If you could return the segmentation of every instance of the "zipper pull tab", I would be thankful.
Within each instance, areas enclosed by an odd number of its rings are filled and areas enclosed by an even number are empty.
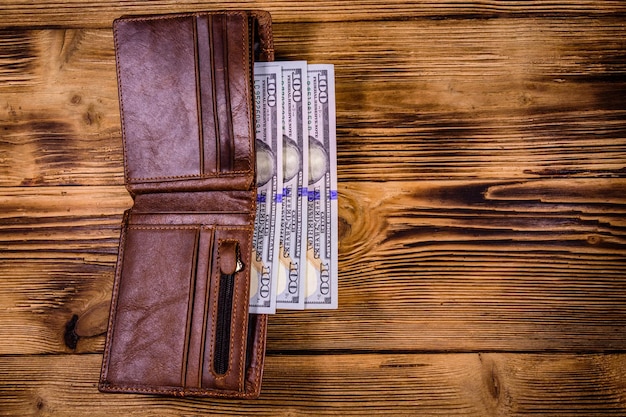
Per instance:
[[[220,272],[225,275],[232,275],[243,270],[245,266],[241,258],[240,248],[238,242],[235,240],[225,240],[220,243],[221,247],[220,252]]]
[[[245,266],[242,260],[241,259],[240,247],[238,243],[236,246],[236,267],[234,273],[237,273],[243,270]]]

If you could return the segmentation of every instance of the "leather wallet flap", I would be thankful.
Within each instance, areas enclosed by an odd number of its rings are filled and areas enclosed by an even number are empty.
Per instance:
[[[115,21],[114,28],[124,150],[126,187],[134,194],[155,191],[247,190],[254,184],[254,130],[251,97],[254,53],[265,59],[273,54],[272,41],[267,31],[267,25],[259,24],[259,19],[267,20],[269,15],[262,12],[209,12],[175,15],[122,18]]]

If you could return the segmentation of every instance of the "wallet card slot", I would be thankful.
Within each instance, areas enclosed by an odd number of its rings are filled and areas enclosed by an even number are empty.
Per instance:
[[[260,390],[261,377],[263,372],[263,364],[264,360],[267,323],[268,316],[261,314],[249,314],[246,359],[246,365],[245,390],[252,392]]]
[[[250,31],[250,25],[246,26],[243,15],[200,15],[195,18],[196,51],[197,57],[199,109],[203,142],[202,146],[202,174],[227,173],[234,171],[250,171],[250,150],[251,124],[249,108],[252,102],[250,98],[252,77],[251,69],[253,65],[251,58],[252,40],[246,30]]]
[[[252,100],[253,90],[251,86],[253,79],[253,65],[251,60],[253,53],[252,39],[250,38],[248,20],[246,16],[240,15],[228,15],[227,22],[228,67],[229,71],[227,72],[230,103],[230,108],[232,135],[231,139],[232,164],[231,169],[237,172],[246,171],[254,171],[252,164],[254,160],[254,135],[252,107]]]
[[[227,21],[228,17],[224,15],[216,15],[210,17],[211,38],[213,41],[212,47],[213,55],[213,69],[216,95],[215,96],[215,102],[217,114],[217,133],[214,144],[217,148],[218,162],[218,171],[222,172],[232,170],[232,155],[231,150],[232,146],[233,126],[231,111],[230,98],[228,57],[229,51],[227,27]]]
[[[197,286],[201,280],[198,279],[199,256],[200,231],[196,230],[194,241],[194,245],[191,265],[192,263],[192,269],[187,302],[187,314],[185,339],[185,347],[183,351],[182,369],[181,376],[181,384],[184,385],[189,369],[189,355],[192,344],[191,339],[193,335],[192,322],[194,310],[194,300],[196,293]]]
[[[196,81],[195,48],[193,41],[193,26],[187,17],[160,21],[133,19],[118,21],[115,32],[117,63],[126,175],[127,179],[132,182],[148,181],[163,178],[174,178],[197,177],[200,173],[200,161],[198,155],[198,140],[200,136],[196,100]]]
[[[129,221],[131,224],[152,225],[168,225],[173,226],[178,225],[182,226],[186,225],[217,224],[232,226],[245,226],[250,222],[248,213],[218,213],[220,212],[206,213],[191,212],[141,213],[131,212]]]
[[[193,295],[190,299],[190,311],[192,312],[188,320],[188,327],[190,331],[188,339],[188,349],[186,361],[186,367],[185,378],[183,386],[187,387],[198,388],[201,384],[201,377],[202,365],[204,361],[204,347],[207,336],[208,310],[210,290],[209,279],[211,272],[211,261],[214,229],[209,227],[203,227],[199,229],[196,262],[196,271]]]
[[[218,112],[216,108],[216,100],[215,67],[212,51],[214,47],[214,39],[212,35],[212,18],[208,15],[200,15],[195,18],[197,52],[199,103],[202,134],[201,152],[203,173],[214,173],[219,170],[217,150],[217,147],[212,138],[218,138]]]
[[[202,213],[204,212],[241,213],[245,212],[250,213],[255,213],[256,192],[246,191],[226,191],[196,192],[185,192],[153,193],[143,194],[136,196],[132,211],[139,212],[149,213],[164,212],[197,212]]]
[[[195,265],[198,237],[196,227],[127,226],[123,234],[124,245],[114,291],[117,297],[113,322],[108,342],[107,357],[114,357],[115,361],[110,361],[106,378],[126,386],[178,386],[185,376],[187,349],[189,310],[189,301],[195,276]]]
[[[133,208],[129,212],[129,220],[131,224],[174,225],[209,225],[238,226],[250,225],[253,221],[256,194],[248,191],[213,191],[211,192],[194,192],[152,193],[136,195]]]

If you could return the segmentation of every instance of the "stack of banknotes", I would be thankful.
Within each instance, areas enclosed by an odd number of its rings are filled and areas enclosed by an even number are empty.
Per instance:
[[[336,309],[338,304],[337,259],[338,255],[336,145],[334,66],[325,64],[309,64],[305,61],[288,61],[284,62],[254,63],[254,96],[257,164],[257,205],[251,269],[250,313],[271,314],[278,309]]]

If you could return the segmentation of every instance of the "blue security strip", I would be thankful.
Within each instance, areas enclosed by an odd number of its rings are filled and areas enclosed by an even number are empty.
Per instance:
[[[308,191],[308,200],[311,201],[320,200],[321,198],[320,191],[318,190],[312,190]]]

